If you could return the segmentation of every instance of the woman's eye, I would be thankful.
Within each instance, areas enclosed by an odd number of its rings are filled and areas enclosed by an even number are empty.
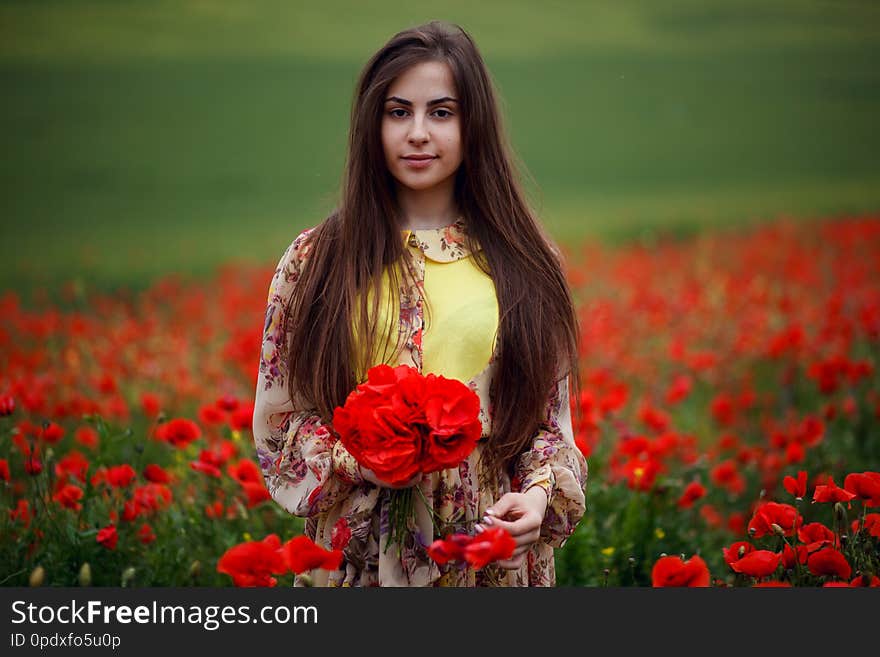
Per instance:
[[[403,118],[406,114],[406,110],[400,109],[402,108],[396,108],[389,111],[390,115],[396,118]]]
[[[435,111],[438,113],[439,118],[447,118],[453,115],[452,114],[451,112],[445,109],[439,109]]]

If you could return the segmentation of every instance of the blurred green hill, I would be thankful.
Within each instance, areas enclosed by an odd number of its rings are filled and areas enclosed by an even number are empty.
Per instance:
[[[0,5],[0,127],[5,156],[0,166],[3,205],[0,239],[1,288],[23,288],[64,278],[81,278],[97,285],[137,284],[166,271],[200,275],[231,259],[274,263],[298,230],[316,223],[333,207],[344,157],[349,106],[356,77],[365,60],[397,30],[434,18],[455,21],[470,31],[481,48],[501,93],[512,143],[532,176],[528,187],[547,226],[566,245],[588,236],[609,241],[687,233],[707,227],[732,227],[785,214],[805,218],[880,210],[880,67],[880,8],[873,2],[648,2],[443,2],[371,3],[331,0],[320,3],[114,0],[82,2],[4,0]]]

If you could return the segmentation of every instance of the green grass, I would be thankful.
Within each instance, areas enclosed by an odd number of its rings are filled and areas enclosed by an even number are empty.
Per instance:
[[[333,206],[344,155],[349,104],[356,75],[367,57],[397,29],[434,17],[456,20],[474,33],[500,89],[512,142],[531,174],[534,200],[550,230],[567,244],[586,236],[615,241],[691,233],[706,227],[731,227],[784,214],[806,217],[880,210],[880,134],[875,128],[880,109],[880,11],[870,3],[753,2],[589,3],[444,3],[438,16],[436,3],[364,5],[350,0],[320,3],[321,10],[283,2],[6,2],[0,6],[0,83],[5,91],[0,118],[5,153],[0,169],[3,204],[0,227],[0,276],[3,288],[25,289],[67,278],[84,278],[96,285],[139,285],[164,272],[199,275],[232,258],[273,263],[299,229],[318,222]]]

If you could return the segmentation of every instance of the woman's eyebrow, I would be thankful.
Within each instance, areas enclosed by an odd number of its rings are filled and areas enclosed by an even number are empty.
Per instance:
[[[429,107],[440,104],[452,102],[453,103],[459,102],[454,98],[447,96],[444,97],[428,101],[427,106]],[[411,106],[414,104],[410,101],[396,96],[388,97],[385,102],[395,102],[405,106]]]

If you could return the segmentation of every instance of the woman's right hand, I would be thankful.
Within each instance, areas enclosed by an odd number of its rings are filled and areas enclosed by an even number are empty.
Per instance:
[[[395,489],[403,489],[412,487],[420,481],[422,477],[421,473],[416,474],[412,479],[407,482],[402,484],[394,485],[386,481],[381,479],[370,469],[359,465],[361,474],[364,480],[368,481],[380,487]]]

